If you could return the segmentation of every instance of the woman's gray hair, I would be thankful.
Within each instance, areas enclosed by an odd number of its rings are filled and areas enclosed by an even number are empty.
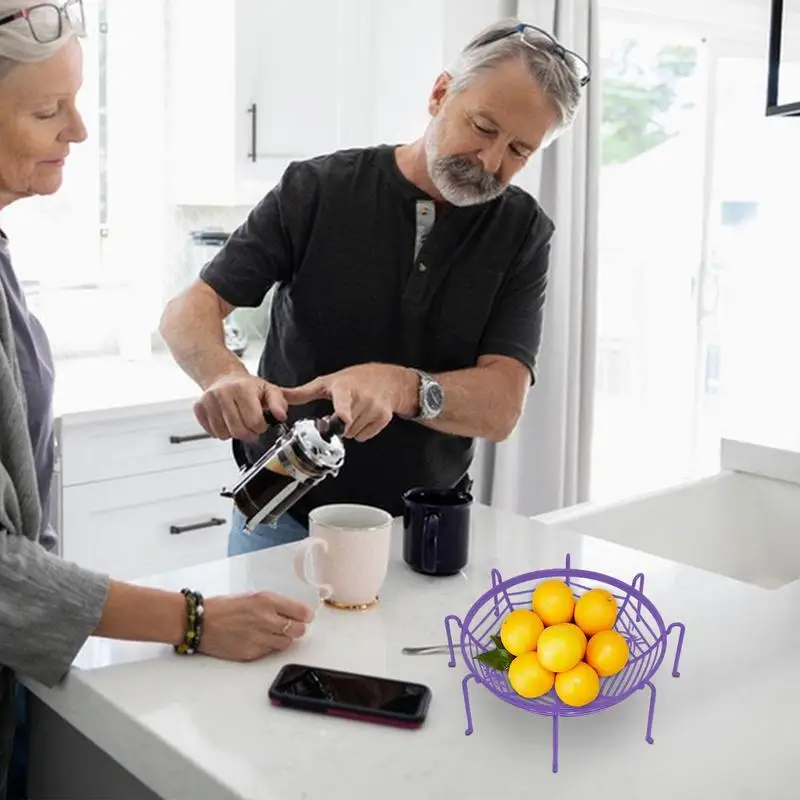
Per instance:
[[[577,113],[581,99],[581,78],[578,60],[553,39],[530,28],[526,29],[524,35],[514,31],[522,23],[514,17],[490,25],[475,36],[458,55],[446,71],[452,78],[450,88],[453,93],[457,93],[468,87],[477,75],[512,59],[522,59],[534,78],[551,101],[559,117],[557,129],[550,135],[558,135],[571,125]]]
[[[24,19],[18,19],[0,27],[0,80],[15,66],[22,63],[31,63],[45,60],[62,48],[74,35],[69,29],[65,27],[65,34],[55,41],[45,44],[40,43],[32,36],[28,22]],[[0,0],[0,19],[7,17],[25,8],[31,4],[31,0],[27,2],[23,0]]]

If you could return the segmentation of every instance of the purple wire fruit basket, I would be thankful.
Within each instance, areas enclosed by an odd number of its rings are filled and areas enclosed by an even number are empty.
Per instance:
[[[463,621],[457,615],[448,615],[444,620],[450,654],[449,667],[456,667],[456,658],[451,623],[458,625],[461,655],[469,671],[462,682],[467,725],[465,735],[470,735],[473,730],[468,684],[473,680],[504,701],[529,712],[552,718],[552,770],[558,772],[559,718],[589,715],[610,708],[643,688],[651,690],[645,739],[653,744],[652,729],[657,691],[651,680],[664,659],[668,635],[674,628],[679,631],[672,675],[679,678],[678,666],[686,628],[679,621],[666,626],[660,613],[643,592],[645,575],[638,573],[629,584],[604,574],[571,568],[568,553],[565,568],[528,572],[505,581],[497,569],[491,571],[492,587],[471,606]],[[533,700],[521,697],[510,687],[506,672],[494,669],[478,659],[478,655],[495,647],[491,636],[498,636],[503,618],[516,607],[531,608],[532,591],[540,582],[549,579],[562,579],[568,584],[577,598],[592,588],[604,588],[617,598],[618,612],[614,627],[628,642],[629,658],[625,667],[617,674],[600,680],[600,693],[594,701],[582,707],[565,705],[553,691]]]

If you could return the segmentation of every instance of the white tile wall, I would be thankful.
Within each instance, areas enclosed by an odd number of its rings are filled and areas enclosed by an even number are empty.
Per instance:
[[[170,208],[170,220],[167,227],[162,290],[164,302],[180,292],[194,280],[207,258],[214,254],[212,250],[199,248],[193,243],[190,235],[193,230],[214,230],[230,233],[242,222],[250,211],[250,207],[197,207],[181,206]],[[237,309],[232,315],[232,320],[251,339],[265,339],[269,316],[270,294],[258,309]],[[162,351],[165,345],[154,330],[152,341],[153,351]]]

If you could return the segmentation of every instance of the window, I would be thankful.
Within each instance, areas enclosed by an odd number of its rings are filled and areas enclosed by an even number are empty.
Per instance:
[[[723,432],[761,425],[765,416],[785,425],[790,406],[800,403],[800,377],[792,364],[792,346],[800,333],[791,307],[798,294],[797,248],[790,240],[794,187],[800,184],[797,130],[790,120],[765,117],[768,2],[728,3],[723,18],[692,21],[666,10],[659,15],[618,13],[607,0],[600,26],[603,67],[603,162],[600,181],[600,265],[598,297],[598,355],[592,459],[592,499],[614,499],[719,470],[719,442]],[[760,27],[753,27],[751,16],[756,11]],[[800,51],[790,57],[800,68]]]
[[[105,40],[99,26],[105,17],[107,0],[84,0],[89,34],[82,42],[84,54],[84,80],[78,101],[89,135],[86,142],[72,147],[64,173],[64,182],[60,191],[51,196],[26,198],[3,210],[3,225],[10,238],[15,269],[27,294],[29,304],[48,329],[57,354],[114,348],[115,326],[111,307],[105,300],[109,282],[104,274],[102,257],[105,207],[102,194],[106,187],[104,144],[106,127]]]
[[[86,141],[72,147],[61,189],[53,196],[27,198],[3,209],[3,226],[10,238],[15,270],[23,284],[30,306],[46,327],[57,358],[94,354],[145,353],[163,301],[161,288],[165,281],[164,231],[170,217],[162,188],[166,171],[163,96],[165,80],[162,4],[153,3],[153,13],[143,15],[134,3],[121,3],[108,0],[84,0],[88,35],[81,41],[84,55],[84,83],[77,100],[89,134]]]

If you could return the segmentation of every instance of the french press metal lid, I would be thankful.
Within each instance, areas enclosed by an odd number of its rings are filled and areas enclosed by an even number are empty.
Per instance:
[[[223,496],[232,497],[234,503],[245,518],[245,528],[251,532],[260,523],[272,524],[312,488],[329,476],[336,476],[344,462],[345,448],[341,437],[345,428],[344,422],[333,416],[300,419],[290,427],[265,412],[265,417],[271,426],[277,425],[280,432],[276,441],[254,464],[248,465],[240,443],[234,442],[234,455],[243,472],[237,483],[230,489],[222,492]]]

